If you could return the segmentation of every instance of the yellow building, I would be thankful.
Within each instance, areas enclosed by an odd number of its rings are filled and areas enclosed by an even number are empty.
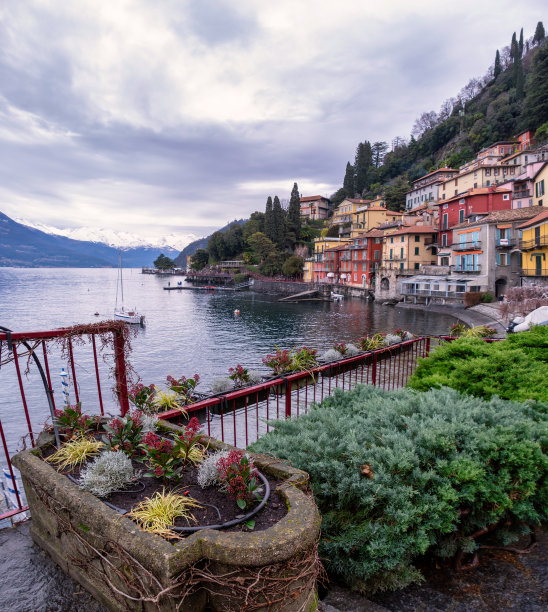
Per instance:
[[[349,242],[349,240],[338,237],[327,237],[322,236],[313,240],[314,247],[313,256],[305,262],[303,278],[305,282],[317,282],[324,280],[328,271],[325,253],[329,249]]]
[[[382,206],[372,204],[366,204],[358,208],[352,215],[352,225],[350,237],[354,238],[361,234],[378,227],[383,223],[401,221],[403,213],[389,210]]]
[[[548,188],[548,164],[545,164],[533,178],[533,206],[539,206],[548,205],[548,201],[546,192]]]
[[[521,232],[520,246],[521,252],[521,268],[523,277],[531,277],[531,280],[535,279],[540,280],[543,276],[544,280],[548,280],[548,209],[518,227]]]
[[[355,212],[359,208],[371,203],[371,200],[368,200],[345,198],[334,211],[332,222],[333,225],[343,225],[352,223],[352,217]]]
[[[412,226],[403,228],[384,235],[383,245],[382,266],[385,270],[418,271],[421,265],[435,265],[438,261],[433,249],[437,236],[437,228],[430,226]]]

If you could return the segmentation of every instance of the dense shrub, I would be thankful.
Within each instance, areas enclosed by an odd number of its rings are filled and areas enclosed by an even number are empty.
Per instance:
[[[365,385],[350,392],[338,391],[299,419],[275,422],[275,429],[253,445],[253,451],[271,453],[310,473],[311,487],[323,518],[320,552],[328,571],[355,589],[365,592],[397,588],[422,579],[412,560],[428,551],[449,558],[459,550],[473,551],[477,545],[471,534],[496,522],[499,526],[494,532],[505,543],[511,542],[520,533],[548,518],[548,406],[531,403],[520,404],[495,398],[487,401],[444,388],[421,393],[409,389],[386,392]]]
[[[502,398],[520,401],[531,399],[548,402],[548,366],[548,326],[536,326],[532,331],[511,335],[506,340],[490,344],[478,338],[462,338],[436,348],[429,357],[422,359],[407,385],[418,390],[426,390],[433,387],[448,386],[463,392],[486,398],[496,395]]]

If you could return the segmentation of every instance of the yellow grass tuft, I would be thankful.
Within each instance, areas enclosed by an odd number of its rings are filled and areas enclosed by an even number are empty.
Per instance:
[[[49,462],[57,465],[60,470],[68,468],[73,468],[80,465],[91,457],[98,455],[105,446],[103,442],[97,441],[92,438],[88,438],[81,435],[66,442],[52,455],[46,459]]]
[[[174,520],[178,517],[184,518],[188,524],[197,522],[191,511],[192,508],[203,507],[200,503],[193,498],[181,495],[174,491],[166,493],[164,488],[161,492],[157,491],[153,497],[147,498],[137,505],[128,515],[135,519],[143,530],[167,537],[173,537],[173,533],[168,529],[173,526]]]

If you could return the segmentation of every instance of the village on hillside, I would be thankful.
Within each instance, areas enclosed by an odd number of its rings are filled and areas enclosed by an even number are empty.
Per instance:
[[[329,200],[321,196],[301,197],[301,217],[313,220],[324,219],[329,229],[314,241],[313,255],[305,260],[303,281],[315,284],[330,284],[338,290],[346,288],[362,291],[378,299],[401,300],[414,303],[463,304],[465,294],[476,293],[479,301],[501,300],[509,288],[534,284],[548,284],[548,201],[545,192],[548,181],[548,143],[538,146],[531,131],[525,131],[512,140],[497,142],[479,151],[476,158],[457,169],[442,167],[416,180],[406,195],[404,212],[389,211],[381,195],[372,200],[345,198],[335,209],[329,219]]]

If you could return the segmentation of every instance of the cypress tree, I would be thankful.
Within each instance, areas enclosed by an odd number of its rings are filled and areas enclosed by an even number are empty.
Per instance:
[[[273,230],[274,236],[273,241],[278,247],[278,248],[283,250],[285,247],[287,233],[286,228],[286,215],[284,210],[282,209],[280,201],[277,195],[274,198],[272,210],[273,226]]]
[[[295,237],[295,241],[298,241],[300,237],[301,227],[300,197],[297,183],[295,182],[291,193],[287,216],[288,220],[288,230],[293,233]]]
[[[510,55],[513,61],[515,61],[517,56],[518,45],[517,42],[516,34],[514,31],[512,38],[510,48]]]
[[[494,78],[495,80],[499,76],[502,71],[501,61],[500,57],[500,53],[498,49],[497,49],[495,58],[494,69]]]
[[[524,43],[523,32],[523,28],[521,28],[519,41],[518,46],[518,54],[520,58],[523,56]]]
[[[543,24],[540,20],[536,27],[535,33],[533,39],[533,44],[538,44],[540,45],[543,41],[545,37],[545,32]]]
[[[265,212],[264,227],[264,233],[270,240],[274,241],[274,235],[275,233],[274,228],[273,207],[273,203],[270,195],[267,200]]]
[[[369,170],[372,165],[372,153],[370,141],[366,141],[363,143],[359,143],[356,152],[354,168],[355,184],[355,191],[361,195],[369,186],[368,176]]]
[[[343,184],[343,188],[348,198],[353,198],[355,194],[354,179],[354,167],[348,161],[347,163],[346,170],[344,179]]]

